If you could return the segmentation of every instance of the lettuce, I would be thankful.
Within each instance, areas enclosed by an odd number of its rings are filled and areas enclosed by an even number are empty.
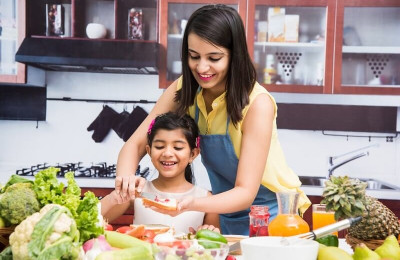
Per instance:
[[[77,224],[77,227],[80,233],[80,241],[83,242],[91,238],[95,238],[104,233],[104,229],[102,225],[99,225],[99,214],[97,206],[99,202],[98,198],[91,192],[86,192],[81,200],[81,190],[74,178],[74,174],[71,172],[66,173],[65,176],[68,184],[66,188],[65,188],[64,184],[57,179],[58,168],[51,167],[38,172],[35,176],[34,185],[33,189],[35,190],[38,200],[42,206],[49,204],[58,204],[67,207],[70,211]]]

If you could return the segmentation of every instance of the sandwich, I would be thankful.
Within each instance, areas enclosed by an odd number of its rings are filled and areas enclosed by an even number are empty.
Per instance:
[[[161,198],[157,196],[156,195],[153,199],[145,197],[142,197],[143,205],[148,206],[153,206],[162,209],[174,211],[177,210],[177,200],[172,198]]]

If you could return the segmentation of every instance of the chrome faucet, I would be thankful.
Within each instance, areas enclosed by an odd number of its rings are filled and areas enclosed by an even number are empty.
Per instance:
[[[346,153],[341,155],[336,156],[332,156],[328,157],[329,168],[328,169],[328,174],[327,178],[329,179],[330,177],[336,169],[347,163],[362,157],[367,156],[369,155],[369,151],[365,151],[363,150],[365,150],[372,147],[377,147],[379,146],[378,142],[377,144],[375,144],[360,148],[357,149]],[[354,153],[359,152],[360,152],[357,154],[336,164],[334,163],[337,159]],[[364,151],[361,153],[360,151]]]

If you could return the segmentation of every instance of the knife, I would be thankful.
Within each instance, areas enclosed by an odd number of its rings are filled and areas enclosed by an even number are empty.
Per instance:
[[[157,197],[158,196],[152,193],[146,192],[136,192],[136,197],[149,199],[151,200],[155,200]]]

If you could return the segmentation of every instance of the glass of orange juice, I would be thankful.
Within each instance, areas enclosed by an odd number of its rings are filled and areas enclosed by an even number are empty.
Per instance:
[[[324,204],[313,204],[312,207],[312,216],[313,230],[314,230],[318,228],[323,227],[336,222],[334,218],[334,211],[327,211],[326,209],[326,205]],[[338,233],[339,232],[333,232],[332,234],[336,235],[337,237]]]

